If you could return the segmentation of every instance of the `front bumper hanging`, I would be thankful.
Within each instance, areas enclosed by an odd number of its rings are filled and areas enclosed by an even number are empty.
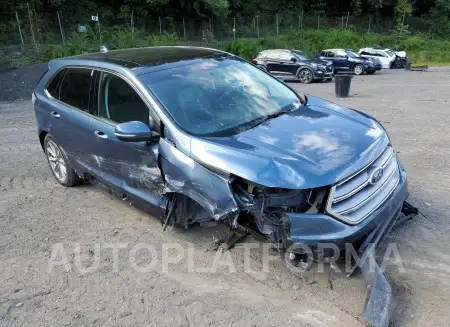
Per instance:
[[[385,275],[381,270],[375,259],[374,252],[383,242],[392,228],[401,224],[415,217],[418,213],[418,209],[405,201],[400,212],[404,215],[402,217],[399,213],[395,218],[376,228],[366,239],[358,251],[360,255],[364,255],[366,251],[371,251],[367,256],[363,266],[361,269],[368,291],[368,295],[366,299],[365,308],[362,315],[362,320],[371,326],[378,327],[388,327],[390,319],[392,299],[392,289]],[[355,267],[350,275],[355,271],[357,267]]]

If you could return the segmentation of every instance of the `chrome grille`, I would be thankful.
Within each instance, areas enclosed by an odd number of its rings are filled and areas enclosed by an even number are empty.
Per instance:
[[[327,209],[328,213],[345,222],[352,224],[356,224],[363,220],[381,205],[394,190],[398,184],[400,179],[400,174],[397,159],[392,147],[388,146],[384,152],[373,162],[367,167],[355,175],[341,182],[332,188],[328,202]],[[380,167],[383,173],[379,177]],[[377,178],[373,177],[378,172]]]

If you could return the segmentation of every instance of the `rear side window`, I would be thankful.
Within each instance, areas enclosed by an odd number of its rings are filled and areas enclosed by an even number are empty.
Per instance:
[[[64,76],[59,88],[59,99],[60,101],[84,111],[88,111],[89,109],[90,85],[92,80],[93,71],[92,69],[74,68],[68,68],[66,73]]]
[[[262,52],[260,52],[257,57],[258,58],[267,58],[268,54],[268,52],[264,51]]]
[[[64,70],[59,71],[52,79],[47,88],[47,92],[54,98],[59,100],[59,89],[60,83],[63,77],[66,72],[66,69],[62,69]]]

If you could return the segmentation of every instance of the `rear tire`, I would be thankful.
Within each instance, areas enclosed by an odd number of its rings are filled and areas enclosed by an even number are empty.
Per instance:
[[[297,73],[297,77],[300,82],[304,84],[311,84],[314,78],[312,77],[314,76],[312,70],[311,70],[307,68],[303,68]]]
[[[353,67],[353,71],[355,75],[362,75],[364,73],[364,69],[363,65],[359,64],[357,64]]]
[[[69,162],[65,154],[61,149],[53,138],[48,134],[47,134],[44,140],[44,148],[50,168],[56,180],[62,185],[68,187],[74,186],[80,182],[79,178],[75,171],[70,167]]]

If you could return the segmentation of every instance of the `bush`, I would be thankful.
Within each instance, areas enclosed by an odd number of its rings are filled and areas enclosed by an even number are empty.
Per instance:
[[[405,50],[414,63],[439,64],[450,64],[450,41],[434,40],[419,35],[406,37],[402,35],[384,35],[373,33],[358,33],[354,31],[337,29],[321,30],[304,29],[299,31],[294,30],[283,36],[270,36],[259,39],[238,39],[232,42],[226,42],[218,43],[210,40],[197,44],[205,46],[219,48],[249,60],[254,57],[262,50],[279,48],[300,50],[310,57],[315,56],[319,50],[329,48],[347,48],[357,50],[363,47],[373,47],[377,46],[399,50]],[[101,43],[106,45],[111,50],[125,48],[183,44],[181,38],[175,34],[165,33],[162,37],[158,35],[146,34],[141,30],[120,26],[102,30],[102,42],[95,30],[88,28],[86,33],[74,32],[64,45],[40,47],[40,56],[30,55],[20,58],[11,59],[10,66],[15,68],[53,59],[99,51]]]

